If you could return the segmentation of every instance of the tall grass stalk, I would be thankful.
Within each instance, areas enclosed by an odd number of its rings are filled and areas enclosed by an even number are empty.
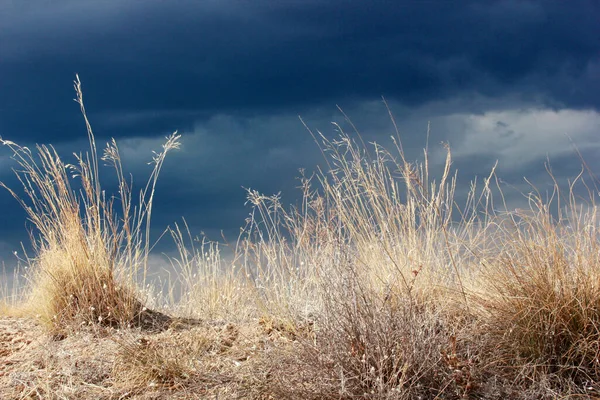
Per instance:
[[[9,191],[24,209],[35,230],[32,234],[34,257],[28,258],[30,287],[28,308],[51,326],[59,329],[74,322],[116,324],[133,323],[144,309],[138,288],[140,270],[145,280],[150,243],[150,221],[156,181],[167,153],[179,147],[179,134],[169,135],[161,153],[156,153],[153,159],[154,168],[147,185],[141,192],[137,206],[132,202],[131,189],[124,176],[118,147],[114,140],[107,146],[102,159],[114,165],[119,183],[119,194],[117,198],[107,197],[100,184],[99,163],[94,135],[85,110],[80,80],[77,76],[74,86],[86,127],[91,152],[75,155],[75,164],[64,163],[52,146],[36,145],[36,152],[8,140],[0,139],[1,143],[9,148],[20,168],[14,171],[24,190],[24,198],[1,182],[0,185]],[[121,203],[122,211],[120,216],[114,209],[115,200]],[[76,191],[74,183],[80,186]]]

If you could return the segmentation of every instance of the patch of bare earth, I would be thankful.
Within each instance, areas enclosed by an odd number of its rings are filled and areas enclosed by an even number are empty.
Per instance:
[[[110,388],[110,376],[115,356],[116,343],[100,332],[84,332],[65,338],[50,336],[34,319],[14,318],[0,318],[0,398],[12,399],[107,398],[114,398],[115,393]]]
[[[273,398],[260,386],[269,381],[267,369],[264,376],[259,372],[278,350],[292,349],[296,341],[288,334],[265,326],[264,321],[251,321],[243,325],[212,323],[175,326],[161,332],[144,331],[138,328],[121,330],[94,326],[81,327],[63,336],[53,336],[33,318],[0,317],[0,399],[204,399]]]

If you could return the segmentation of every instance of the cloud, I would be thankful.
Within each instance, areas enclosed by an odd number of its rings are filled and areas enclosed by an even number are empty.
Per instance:
[[[482,115],[460,114],[449,117],[458,120],[463,128],[458,143],[454,143],[454,155],[460,157],[467,157],[479,155],[496,158],[502,161],[506,169],[520,170],[533,162],[540,162],[547,157],[551,159],[568,154],[573,155],[573,148],[570,144],[569,136],[581,150],[596,149],[600,148],[600,139],[598,135],[598,128],[600,124],[600,113],[590,110],[586,111],[565,109],[558,111],[546,109],[528,109],[524,110],[511,110],[487,112]]]
[[[120,145],[126,170],[133,173],[135,185],[142,185],[150,169],[151,150],[159,149],[164,136],[178,129],[183,135],[183,149],[168,156],[157,190],[154,227],[158,230],[185,215],[195,231],[204,230],[217,239],[221,228],[234,236],[247,214],[243,185],[269,194],[283,191],[285,204],[296,201],[298,168],[312,169],[322,161],[320,152],[298,119],[300,114],[310,127],[332,137],[335,133],[330,121],[335,121],[351,133],[352,128],[334,106],[339,103],[366,140],[388,145],[394,130],[380,97],[384,94],[395,115],[408,158],[420,158],[427,139],[427,123],[431,123],[429,143],[435,165],[443,161],[439,142],[451,143],[457,168],[467,181],[474,175],[486,175],[497,158],[505,180],[519,186],[524,174],[543,181],[546,153],[552,158],[556,174],[563,178],[576,171],[564,133],[570,134],[593,166],[598,145],[594,130],[600,109],[600,7],[596,1],[553,2],[512,0],[451,2],[317,1],[160,1],[128,2],[109,0],[100,2],[58,1],[0,2],[0,76],[0,136],[22,144],[53,143],[64,157],[86,149],[85,126],[73,97],[72,81],[76,72],[81,75],[87,109],[100,145],[114,136]],[[2,214],[0,237],[16,241],[25,217],[20,212]],[[5,180],[13,163],[0,153],[0,177]],[[15,209],[14,200],[6,193],[0,195],[2,210]],[[110,171],[102,170],[107,191],[115,187]]]
[[[285,111],[300,114],[311,108],[337,102],[375,100],[381,95],[411,107],[478,93],[488,97],[511,96],[556,107],[599,108],[600,102],[597,73],[600,50],[599,6],[595,2],[583,0],[569,3],[533,1],[466,1],[460,8],[448,3],[411,2],[407,3],[371,2],[265,2],[215,1],[79,2],[62,0],[50,3],[3,3],[0,21],[3,56],[0,62],[0,74],[11,77],[0,85],[0,134],[39,140],[50,136],[55,141],[72,139],[83,126],[72,102],[71,82],[76,71],[80,74],[99,136],[161,136],[167,130],[188,128],[219,113],[267,113]]]

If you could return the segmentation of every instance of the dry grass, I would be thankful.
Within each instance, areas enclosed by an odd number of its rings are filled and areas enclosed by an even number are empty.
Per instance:
[[[12,273],[8,273],[4,264],[2,270],[0,273],[0,316],[18,316],[22,315],[24,311],[22,306],[23,298],[23,287],[20,282],[20,270],[19,266],[15,267]]]
[[[109,337],[112,366],[99,386],[108,398],[122,395],[139,398],[376,399],[549,398],[598,395],[600,330],[600,248],[598,244],[598,214],[591,188],[585,202],[577,194],[588,186],[580,174],[564,191],[556,180],[553,194],[545,200],[532,186],[529,209],[509,211],[493,170],[478,186],[473,183],[465,204],[456,204],[457,183],[449,148],[440,171],[434,171],[426,148],[422,162],[407,161],[397,129],[392,148],[364,144],[358,132],[350,136],[339,127],[336,140],[311,131],[327,162],[326,169],[302,178],[304,197],[299,206],[285,209],[277,196],[268,197],[252,190],[247,191],[252,212],[229,260],[223,258],[217,243],[194,240],[186,224],[169,229],[180,254],[169,261],[178,273],[158,299],[149,299],[145,288],[153,194],[165,154],[179,146],[179,135],[171,135],[154,160],[155,168],[134,206],[115,141],[108,145],[103,158],[114,166],[120,183],[118,200],[105,197],[100,187],[97,152],[93,133],[85,115],[79,80],[75,81],[78,100],[88,128],[91,153],[77,156],[75,167],[64,163],[52,147],[38,146],[36,154],[5,139],[19,165],[26,200],[7,187],[25,209],[36,231],[32,234],[35,256],[30,258],[26,297],[29,314],[38,316],[56,339],[72,340],[86,332],[98,340]],[[169,316],[146,309],[145,304],[166,304]],[[35,386],[50,388],[57,386],[48,380]]]
[[[205,239],[193,238],[185,221],[182,228],[176,223],[170,232],[179,252],[178,257],[170,259],[173,270],[177,271],[177,280],[168,286],[173,289],[169,295],[174,313],[183,317],[210,320],[216,320],[232,322],[240,322],[252,317],[256,317],[256,302],[250,299],[254,299],[256,290],[254,284],[249,278],[236,260],[227,262],[221,256],[219,244]]]
[[[292,355],[281,362],[297,366],[294,372],[272,379],[270,386],[277,398],[409,398],[447,395],[461,397],[476,389],[469,354],[458,354],[457,335],[461,330],[474,325],[459,267],[471,258],[461,248],[465,237],[477,237],[473,231],[477,213],[462,210],[463,223],[457,230],[453,225],[455,180],[450,175],[450,151],[439,183],[428,181],[427,166],[407,163],[399,145],[397,157],[375,145],[373,155],[342,132],[339,140],[331,141],[320,135],[324,152],[327,156],[329,171],[304,180],[305,196],[301,208],[287,212],[280,207],[277,198],[266,198],[250,191],[250,198],[257,208],[261,220],[254,221],[244,248],[247,260],[254,261],[247,269],[255,271],[265,306],[273,314],[299,325],[309,319],[314,331]]]
[[[119,179],[121,215],[115,214],[113,199],[107,199],[100,186],[98,160],[94,135],[86,116],[80,82],[78,78],[75,84],[77,97],[87,128],[91,152],[84,155],[76,155],[77,165],[64,163],[52,147],[36,146],[37,153],[7,140],[0,141],[11,150],[20,168],[15,174],[24,187],[25,199],[3,184],[24,208],[36,231],[32,238],[35,256],[27,260],[31,267],[27,276],[29,288],[26,307],[54,331],[61,332],[67,327],[83,323],[116,325],[136,324],[143,314],[144,306],[138,299],[140,295],[136,286],[136,277],[141,273],[145,279],[149,247],[149,234],[153,195],[157,177],[167,152],[178,147],[178,136],[174,134],[168,138],[162,153],[156,155],[154,159],[155,168],[147,185],[140,195],[140,205],[133,209],[130,190],[124,178],[117,145],[114,141],[107,147],[103,160],[113,163]],[[77,183],[79,190],[73,188]]]
[[[573,193],[566,199],[570,202],[566,213],[562,209],[556,216],[550,213],[548,204],[544,204],[539,197],[531,197],[532,206],[529,212],[517,211],[504,221],[501,231],[513,240],[503,240],[503,248],[496,254],[486,259],[483,275],[485,294],[476,297],[482,306],[483,318],[496,345],[509,365],[521,368],[521,373],[533,379],[539,379],[550,376],[558,382],[568,381],[576,385],[596,386],[600,370],[600,255],[598,243],[598,219],[596,206],[584,208],[577,205]]]

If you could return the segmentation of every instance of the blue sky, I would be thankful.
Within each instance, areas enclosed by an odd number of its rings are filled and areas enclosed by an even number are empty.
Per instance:
[[[431,143],[450,142],[465,187],[474,175],[484,175],[498,159],[501,177],[516,187],[525,189],[523,176],[545,185],[544,160],[550,156],[555,174],[562,179],[576,174],[580,166],[565,135],[572,137],[592,167],[599,167],[600,123],[600,4],[595,1],[426,1],[283,0],[274,1],[42,0],[20,1],[0,0],[0,136],[21,144],[50,143],[66,156],[86,149],[85,127],[73,98],[72,80],[77,72],[81,77],[89,116],[100,144],[114,136],[122,148],[125,166],[140,183],[150,172],[146,163],[168,133],[177,130],[182,134],[183,149],[168,158],[158,188],[154,226],[158,232],[185,216],[195,234],[201,231],[218,240],[222,229],[231,241],[250,210],[244,206],[246,186],[268,194],[282,191],[287,202],[296,200],[298,168],[314,168],[322,159],[319,151],[298,119],[299,114],[313,128],[333,136],[332,121],[344,122],[335,105],[341,106],[368,140],[386,141],[393,131],[380,97],[385,95],[395,115],[409,156],[418,157],[425,142],[426,123],[431,122]],[[11,254],[27,236],[24,214],[7,192],[0,192],[0,258],[10,264]],[[9,149],[0,148],[0,180],[14,184]],[[105,169],[107,188],[111,188],[111,170]]]

